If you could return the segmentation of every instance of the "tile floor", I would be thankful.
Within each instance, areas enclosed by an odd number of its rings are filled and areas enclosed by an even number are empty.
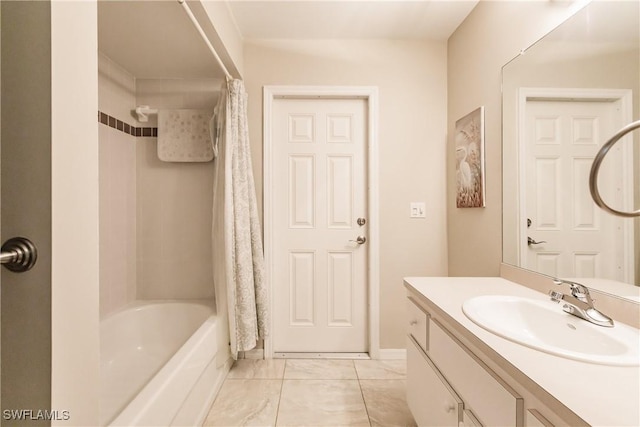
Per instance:
[[[416,426],[407,406],[405,396],[406,360],[347,360],[285,359],[258,360],[244,359],[236,362],[231,369],[205,421],[203,426]]]

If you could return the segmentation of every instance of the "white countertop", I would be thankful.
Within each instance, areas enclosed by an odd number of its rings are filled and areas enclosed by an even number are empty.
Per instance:
[[[564,358],[533,349],[500,337],[480,327],[467,318],[462,310],[462,303],[469,298],[482,295],[510,295],[545,300],[550,299],[547,295],[499,277],[480,278],[442,277],[410,277],[404,279],[408,290],[420,294],[450,317],[446,320],[456,322],[482,343],[490,347],[516,369],[536,383],[586,422],[594,426],[640,426],[640,367],[620,367],[592,364]]]

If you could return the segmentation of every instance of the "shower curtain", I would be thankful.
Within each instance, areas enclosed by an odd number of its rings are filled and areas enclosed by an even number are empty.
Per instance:
[[[268,299],[264,273],[264,263],[261,233],[252,168],[247,119],[247,96],[242,80],[228,80],[223,85],[217,111],[216,129],[217,137],[213,137],[218,154],[214,162],[213,233],[212,237],[214,258],[213,264],[217,311],[220,327],[219,349],[226,348],[226,331],[229,332],[230,351],[234,360],[239,352],[254,348],[258,340],[266,337],[268,333]]]

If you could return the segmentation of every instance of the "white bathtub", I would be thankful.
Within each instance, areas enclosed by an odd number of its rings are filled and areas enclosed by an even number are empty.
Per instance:
[[[139,301],[134,304],[105,318],[101,323],[101,380],[100,417],[101,425],[124,426],[140,426],[201,425],[229,367],[229,362],[218,368],[216,361],[218,334],[215,314],[211,304],[199,302]]]

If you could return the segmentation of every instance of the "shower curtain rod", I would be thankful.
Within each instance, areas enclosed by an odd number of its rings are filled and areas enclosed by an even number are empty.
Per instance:
[[[200,34],[204,41],[207,46],[215,58],[226,75],[227,79],[231,79],[233,78],[225,66],[220,57],[206,35],[204,31],[189,7],[185,0],[177,0],[183,8],[189,17],[193,24]]]

